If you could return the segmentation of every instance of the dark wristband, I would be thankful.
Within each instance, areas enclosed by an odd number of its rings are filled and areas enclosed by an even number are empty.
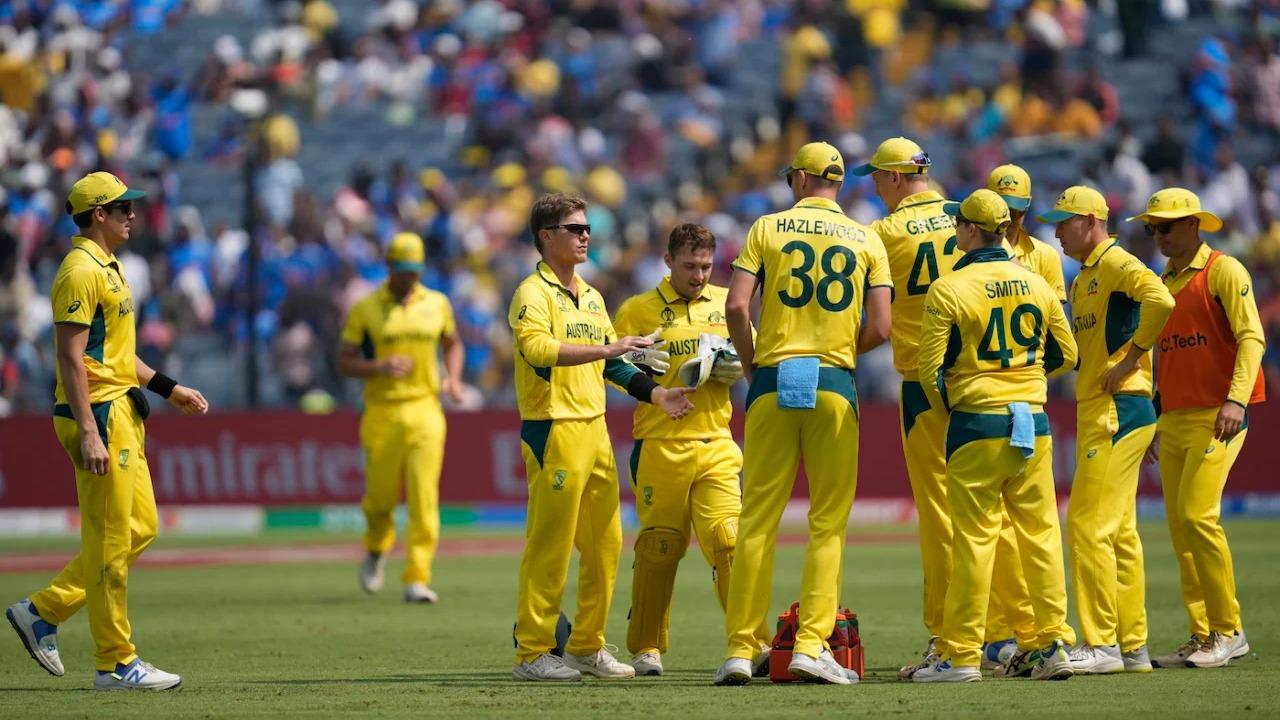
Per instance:
[[[657,383],[647,375],[642,372],[636,372],[628,383],[627,390],[628,394],[639,401],[644,402],[652,402],[651,397],[653,390],[658,387]]]
[[[163,398],[168,399],[177,385],[176,381],[160,372],[156,371],[150,381],[148,382],[147,389],[159,395]]]

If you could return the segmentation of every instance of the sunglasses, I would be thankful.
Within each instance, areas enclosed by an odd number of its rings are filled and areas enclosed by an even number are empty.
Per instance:
[[[1158,234],[1169,234],[1174,226],[1180,220],[1172,220],[1157,225],[1145,224],[1144,229],[1148,236],[1154,236]]]
[[[126,216],[132,212],[132,201],[127,200],[105,204],[99,207],[103,208],[104,213],[110,213],[115,211],[119,211]]]
[[[589,235],[591,232],[591,224],[568,223],[569,224],[559,224],[544,227],[548,230],[563,229],[575,235]]]

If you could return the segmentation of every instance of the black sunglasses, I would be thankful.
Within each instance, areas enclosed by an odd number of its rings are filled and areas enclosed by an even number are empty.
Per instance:
[[[118,210],[123,214],[127,216],[132,212],[132,201],[128,200],[122,201],[109,203],[99,206],[103,209],[104,213],[110,213]]]
[[[591,224],[568,223],[569,224],[560,224],[543,227],[548,230],[563,229],[575,235],[589,235],[591,232]]]
[[[1154,236],[1158,234],[1169,234],[1172,228],[1180,219],[1178,220],[1172,220],[1156,225],[1144,224],[1144,230],[1148,236]]]

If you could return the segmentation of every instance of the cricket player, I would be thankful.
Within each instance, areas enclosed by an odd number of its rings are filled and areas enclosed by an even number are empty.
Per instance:
[[[359,430],[365,455],[366,493],[361,502],[367,525],[364,544],[367,554],[359,569],[359,582],[364,592],[375,593],[383,587],[386,556],[395,540],[394,512],[404,487],[408,519],[407,560],[402,578],[405,603],[436,603],[438,594],[430,588],[432,564],[439,538],[439,485],[445,442],[445,420],[439,397],[441,391],[455,402],[460,402],[464,348],[456,332],[452,309],[446,296],[419,284],[424,261],[423,240],[413,232],[395,234],[385,253],[389,276],[381,286],[352,306],[341,335],[338,363],[339,373],[364,380],[364,409]],[[446,375],[441,382],[437,357],[443,347]]]
[[[1108,208],[1100,192],[1080,185],[1064,191],[1053,210],[1040,219],[1054,224],[1065,253],[1083,264],[1071,288],[1072,325],[1078,350],[1076,469],[1067,516],[1067,538],[1082,642],[1069,652],[1074,674],[1103,674],[1121,672],[1150,672],[1142,547],[1136,528],[1136,498],[1141,460],[1155,433],[1151,349],[1175,305],[1172,297],[1156,275],[1122,247],[1107,232]]]
[[[164,398],[185,414],[204,414],[209,406],[201,394],[148,367],[135,353],[135,315],[131,292],[115,254],[129,239],[135,201],[144,196],[108,172],[94,172],[73,184],[65,208],[81,231],[55,275],[51,296],[55,333],[56,379],[53,427],[74,468],[81,522],[81,550],[45,589],[8,607],[6,616],[33,659],[52,676],[65,674],[57,646],[57,627],[87,604],[97,670],[92,687],[99,690],[161,690],[179,687],[181,676],[158,669],[139,657],[131,640],[131,626],[127,615],[129,567],[156,537],[158,518],[144,444],[144,421],[151,410],[140,385]]]
[[[883,141],[868,163],[854,169],[854,175],[871,176],[878,194],[891,213],[871,226],[884,242],[896,292],[892,302],[893,327],[891,340],[896,368],[903,378],[899,399],[903,450],[917,511],[924,580],[923,601],[924,623],[931,636],[919,662],[900,668],[899,677],[907,681],[915,670],[928,665],[935,656],[935,638],[941,635],[945,596],[952,567],[950,513],[946,497],[944,441],[947,419],[945,408],[930,404],[916,373],[919,334],[925,296],[931,283],[949,273],[962,254],[957,248],[953,218],[944,212],[945,197],[929,187],[928,173],[932,160],[914,141],[899,137]],[[1023,609],[1024,622],[1015,624],[1030,630],[1029,603],[1017,569],[1016,544],[1011,525],[1001,536],[1002,551],[997,552],[996,591],[992,593],[992,615],[1001,620],[992,627],[994,644],[990,649],[997,658],[1013,632],[1004,618]],[[1015,604],[1006,614],[1004,598]]]
[[[789,672],[800,679],[837,684],[857,683],[858,677],[837,664],[825,643],[835,623],[845,533],[856,487],[858,452],[858,417],[853,375],[857,354],[880,344],[889,336],[892,283],[882,243],[874,231],[847,218],[835,200],[844,179],[845,167],[838,150],[825,143],[806,143],[784,172],[796,203],[792,208],[756,220],[736,261],[726,304],[729,332],[750,382],[747,400],[742,514],[726,612],[727,658],[716,674],[715,684],[746,684],[753,675],[753,662],[763,653],[758,633],[769,606],[777,528],[793,487],[798,462],[803,458],[810,491],[809,530],[799,601],[799,625]],[[758,342],[752,338],[749,304],[757,288],[762,291]]]
[[[677,565],[688,547],[690,526],[710,567],[715,591],[723,608],[726,604],[741,504],[739,477],[743,456],[729,428],[733,409],[728,388],[743,376],[740,360],[733,354],[715,352],[712,345],[728,345],[725,305],[727,290],[710,284],[717,239],[705,226],[685,223],[671,230],[665,261],[671,273],[652,290],[627,299],[613,320],[616,331],[626,336],[657,336],[656,346],[663,345],[675,370],[646,365],[644,357],[635,360],[665,388],[702,382],[690,398],[696,408],[682,420],[672,420],[658,408],[645,403],[636,406],[633,431],[635,442],[631,457],[631,478],[641,530],[635,542],[631,609],[629,615],[628,646],[637,675],[662,675],[661,655],[667,651],[671,598]],[[769,645],[772,633],[762,617],[756,637],[760,646]]]
[[[1136,217],[1155,238],[1161,252],[1169,259],[1162,278],[1175,300],[1174,310],[1157,341],[1156,350],[1159,467],[1169,528],[1180,569],[1183,602],[1187,609],[1191,638],[1171,654],[1153,659],[1158,667],[1220,667],[1250,652],[1242,625],[1230,550],[1219,520],[1223,488],[1247,435],[1248,406],[1266,400],[1260,365],[1266,345],[1249,274],[1238,260],[1211,249],[1200,237],[1200,231],[1214,232],[1222,227],[1221,219],[1202,209],[1198,197],[1186,189],[1169,187],[1152,195],[1144,212]]]
[[[617,337],[600,294],[577,275],[573,268],[586,260],[591,228],[586,219],[587,202],[576,196],[548,193],[534,202],[529,225],[542,260],[516,290],[507,318],[514,335],[516,389],[529,491],[526,543],[521,564],[514,636],[517,650],[513,677],[529,681],[576,681],[584,672],[603,678],[633,678],[635,669],[617,661],[605,647],[604,632],[622,545],[616,465],[604,418],[606,379],[642,402],[651,402],[677,421],[694,408],[687,397],[692,388],[663,388],[621,356],[629,353],[651,367],[663,365],[670,356],[646,337]],[[556,646],[555,630],[573,547],[579,550],[578,609],[562,659],[551,652]]]
[[[1001,499],[1013,523],[1036,620],[1036,646],[1019,653],[1016,665],[1030,665],[1032,679],[1062,679],[1072,674],[1063,636],[1067,635],[1065,578],[1052,470],[1052,440],[1043,406],[1047,393],[1046,375],[1068,371],[1075,366],[1076,349],[1062,306],[1052,288],[1038,275],[1012,261],[1002,245],[1009,220],[1008,207],[997,194],[982,188],[960,203],[948,203],[944,209],[956,218],[957,247],[965,254],[951,274],[934,281],[926,296],[918,357],[918,377],[935,379],[923,385],[931,404],[950,411],[946,440],[947,495],[952,513],[954,564],[946,597],[943,627],[935,659],[910,675],[914,682],[967,682],[981,680],[980,665],[996,546],[1002,523]]]

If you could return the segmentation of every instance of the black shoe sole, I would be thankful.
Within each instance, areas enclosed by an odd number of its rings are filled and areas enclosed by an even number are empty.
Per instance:
[[[6,611],[5,616],[11,626],[19,637],[24,647],[32,659],[40,668],[44,670],[52,676],[57,677],[62,677],[51,670],[42,663],[30,645],[26,636],[19,627],[9,611]]]

